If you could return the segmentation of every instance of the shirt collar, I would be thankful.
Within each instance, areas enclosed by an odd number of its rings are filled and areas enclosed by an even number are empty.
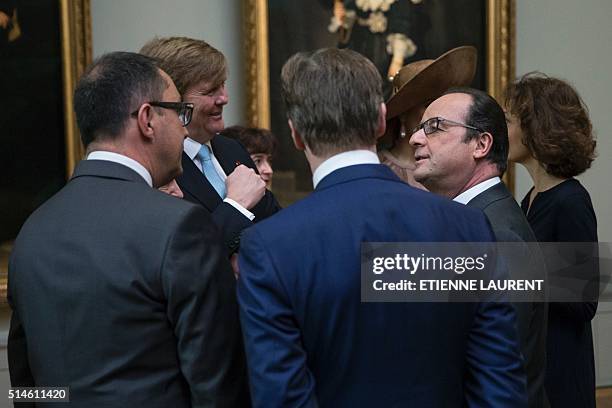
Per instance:
[[[455,197],[453,200],[462,204],[466,204],[481,193],[501,182],[500,178],[496,176],[490,179],[488,179],[474,186]]]
[[[352,150],[335,155],[329,158],[319,165],[313,174],[313,184],[315,189],[320,181],[325,177],[334,171],[349,166],[363,164],[379,164],[380,162],[379,158],[374,152],[367,150]]]
[[[106,151],[93,151],[87,156],[87,160],[101,160],[113,162],[123,165],[131,169],[140,175],[147,183],[152,188],[152,178],[150,172],[141,164],[137,161],[126,156],[117,153]]]
[[[183,146],[183,150],[193,162],[202,147],[202,144],[188,137],[184,141]],[[205,143],[212,151],[212,147],[210,141]]]

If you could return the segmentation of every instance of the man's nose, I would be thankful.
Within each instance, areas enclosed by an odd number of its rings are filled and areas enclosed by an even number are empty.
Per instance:
[[[223,87],[219,93],[215,101],[216,104],[219,105],[224,105],[228,103],[229,99],[229,97],[227,91],[225,87]]]
[[[423,145],[425,144],[427,139],[423,129],[419,129],[418,131],[412,134],[409,140],[409,144],[413,146],[418,146]]]

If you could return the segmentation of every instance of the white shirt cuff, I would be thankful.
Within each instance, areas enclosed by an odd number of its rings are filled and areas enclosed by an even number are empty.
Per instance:
[[[250,220],[253,221],[255,217],[255,215],[234,200],[230,198],[225,198],[223,201],[231,205],[239,211],[246,217]]]

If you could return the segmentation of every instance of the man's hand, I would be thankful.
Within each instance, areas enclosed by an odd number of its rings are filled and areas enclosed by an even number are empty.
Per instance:
[[[174,179],[167,184],[158,188],[158,190],[163,192],[169,195],[174,196],[178,198],[184,198],[183,192],[182,191],[178,185],[175,179]]]
[[[226,179],[226,186],[227,192],[226,197],[235,201],[247,209],[250,209],[254,206],[261,200],[265,193],[265,183],[258,174],[256,174],[254,170],[243,165],[239,165]]]

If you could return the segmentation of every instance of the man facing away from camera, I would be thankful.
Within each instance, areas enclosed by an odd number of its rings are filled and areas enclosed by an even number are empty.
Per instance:
[[[295,55],[282,68],[281,81],[292,137],[296,148],[303,151],[313,172],[314,193],[244,232],[241,246],[238,291],[241,319],[246,346],[253,404],[257,407],[288,406],[355,407],[388,406],[478,406],[517,407],[525,405],[525,381],[515,328],[515,311],[508,303],[362,303],[360,297],[361,243],[366,242],[494,241],[493,234],[483,213],[405,184],[387,167],[379,163],[375,148],[377,138],[386,131],[381,79],[373,63],[352,50],[324,49]]]
[[[12,386],[69,386],[70,407],[130,406],[135,407],[239,407],[247,384],[235,293],[235,282],[218,233],[207,212],[200,207],[155,190],[181,173],[181,154],[193,105],[183,102],[171,78],[150,58],[137,54],[120,52],[103,55],[82,76],[75,91],[74,107],[87,158],[78,164],[68,184],[32,214],[17,237],[9,265],[9,301],[13,310],[8,345],[9,366]]]
[[[490,222],[498,242],[533,243],[522,246],[514,245],[507,259],[511,273],[525,270],[524,259],[530,259],[540,264],[542,268],[526,268],[542,274],[536,278],[545,277],[545,269],[535,236],[519,206],[501,180],[507,166],[508,146],[508,131],[503,110],[491,96],[480,90],[469,88],[455,88],[448,91],[429,105],[424,113],[422,121],[409,141],[415,150],[415,164],[414,177],[430,191],[447,197],[462,204],[483,210]],[[546,356],[546,338],[547,304],[541,301],[523,301],[514,303],[517,313],[517,325],[527,378],[527,387],[530,407],[548,407],[544,387]]]

